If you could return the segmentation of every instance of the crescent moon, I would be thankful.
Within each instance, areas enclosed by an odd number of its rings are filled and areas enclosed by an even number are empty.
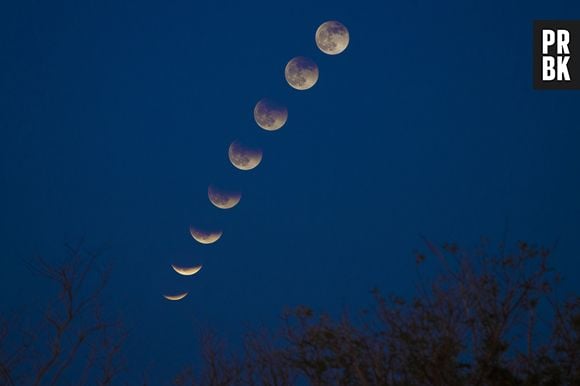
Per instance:
[[[289,85],[295,89],[300,90],[305,90],[309,89],[315,85],[318,79],[319,75],[318,67],[314,61],[305,57],[299,56],[290,60],[285,67],[285,77]]]
[[[164,298],[168,300],[174,301],[178,301],[184,298],[188,295],[188,292],[183,292],[185,293],[182,293],[174,295],[163,295]]]
[[[253,169],[259,165],[262,159],[263,154],[260,148],[250,146],[236,140],[230,144],[228,151],[228,156],[230,161],[235,168],[246,171]]]
[[[203,265],[199,265],[191,267],[182,267],[174,265],[171,265],[171,266],[175,272],[181,275],[186,276],[191,276],[195,274],[201,270],[202,266]]]
[[[330,55],[336,55],[342,53],[347,47],[349,43],[349,31],[343,24],[337,21],[327,21],[320,25],[317,30],[315,36],[315,40],[318,47],[323,53]]]
[[[218,208],[223,209],[231,209],[239,203],[241,199],[241,192],[229,191],[217,188],[213,185],[209,185],[208,190],[208,197],[211,203]]]
[[[209,231],[205,230],[197,229],[193,227],[190,227],[190,233],[194,240],[202,244],[211,244],[219,240],[223,233],[221,230],[213,231]]]
[[[259,127],[268,131],[274,131],[280,129],[286,123],[288,116],[288,111],[286,107],[270,99],[264,98],[257,102],[254,109],[254,118]]]

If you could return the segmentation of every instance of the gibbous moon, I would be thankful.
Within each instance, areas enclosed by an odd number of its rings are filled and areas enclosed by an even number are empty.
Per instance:
[[[165,299],[173,301],[177,301],[182,299],[186,297],[188,294],[188,292],[183,292],[185,293],[182,293],[174,295],[163,295]]]
[[[198,242],[202,244],[211,244],[219,240],[223,233],[221,230],[215,231],[209,231],[205,230],[197,229],[193,227],[190,227],[190,233],[193,238]]]
[[[229,146],[228,154],[230,162],[237,168],[245,171],[253,169],[261,163],[262,157],[262,150],[259,148],[250,146],[242,143],[236,140]]]
[[[199,265],[191,267],[180,267],[175,265],[171,265],[174,271],[179,274],[185,276],[190,276],[195,274],[201,270],[202,266],[203,265]]]
[[[335,55],[339,54],[345,50],[349,43],[349,34],[348,30],[344,25],[337,21],[327,21],[319,26],[316,32],[315,37],[316,43],[319,49],[326,54],[331,55]]]
[[[290,60],[285,67],[285,78],[290,86],[298,90],[306,90],[314,86],[318,79],[319,73],[318,67],[314,61],[305,57],[298,56]]]
[[[288,112],[286,107],[270,99],[264,98],[257,103],[254,109],[254,118],[257,124],[263,129],[269,131],[274,131],[280,129],[286,123],[288,116]]]
[[[234,191],[230,191],[223,189],[218,188],[213,185],[209,185],[208,190],[208,197],[211,203],[218,208],[223,209],[228,209],[232,208],[237,205],[240,201],[241,197],[241,193]]]

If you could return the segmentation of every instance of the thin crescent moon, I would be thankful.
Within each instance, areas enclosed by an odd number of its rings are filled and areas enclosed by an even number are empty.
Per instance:
[[[190,227],[189,231],[194,240],[202,244],[211,244],[219,240],[223,233],[221,230],[217,231],[208,231],[197,229],[193,227]]]
[[[186,276],[190,276],[195,274],[201,270],[202,266],[203,265],[199,265],[191,267],[182,267],[174,265],[171,265],[171,266],[175,272],[181,275]]]
[[[164,298],[171,301],[178,301],[184,298],[188,295],[188,292],[184,292],[184,293],[173,295],[163,295]]]

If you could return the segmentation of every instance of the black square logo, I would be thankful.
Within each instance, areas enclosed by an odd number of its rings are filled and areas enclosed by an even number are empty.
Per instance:
[[[559,21],[551,20],[553,21],[535,21],[534,24],[533,38],[534,46],[533,80],[535,89],[580,89],[580,20],[573,21],[569,20]]]

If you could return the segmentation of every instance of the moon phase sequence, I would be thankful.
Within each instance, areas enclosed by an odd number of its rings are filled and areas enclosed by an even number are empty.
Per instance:
[[[223,233],[221,230],[204,230],[192,227],[190,227],[190,233],[194,240],[202,244],[210,244],[214,243],[220,239]]]
[[[177,273],[184,276],[191,276],[195,274],[201,270],[202,266],[203,265],[199,265],[191,267],[182,267],[174,265],[172,265],[173,270]]]
[[[218,208],[223,209],[231,209],[239,203],[241,199],[241,192],[231,191],[221,189],[211,184],[208,188],[208,197],[211,203]]]
[[[257,103],[254,109],[254,118],[259,127],[268,131],[274,131],[280,129],[286,123],[288,116],[288,111],[286,107],[270,99],[264,98]]]
[[[287,82],[291,87],[297,90],[307,90],[311,88],[319,81],[319,67],[312,59],[302,56],[296,56],[287,63],[284,69],[284,75]],[[336,55],[341,53],[348,47],[350,38],[348,29],[340,22],[331,20],[323,23],[317,28],[315,35],[315,41],[318,48],[324,53],[330,55]],[[268,98],[264,98],[257,102],[253,111],[255,123],[262,129],[268,131],[277,131],[286,124],[288,117],[288,110],[286,106]],[[248,171],[254,169],[261,163],[263,155],[262,148],[236,140],[229,145],[228,152],[228,158],[232,165],[239,170]],[[230,209],[239,204],[242,194],[238,191],[230,190],[210,184],[208,190],[208,197],[210,202],[219,209]],[[224,233],[220,230],[212,230],[190,226],[189,231],[193,239],[201,244],[212,244],[218,241]],[[188,266],[184,267],[171,264],[172,269],[178,274],[184,276],[192,276],[196,274],[202,269],[202,265]],[[188,296],[188,292],[172,294],[163,294],[164,298],[170,301],[179,301]]]
[[[349,43],[349,33],[347,28],[341,23],[337,21],[327,21],[319,26],[315,35],[315,40],[319,49],[326,54],[331,55],[336,55],[342,53],[347,47]]]
[[[305,57],[299,56],[290,60],[285,67],[285,77],[289,85],[295,89],[300,90],[307,90],[314,86],[318,80],[319,74],[318,67],[314,61]]]
[[[177,301],[181,300],[187,296],[188,294],[188,292],[183,292],[185,293],[181,293],[174,295],[163,295],[165,299],[173,301]]]
[[[230,144],[228,151],[228,155],[229,159],[233,166],[241,170],[247,171],[253,169],[259,165],[262,159],[263,152],[260,148],[248,145],[236,140]]]

